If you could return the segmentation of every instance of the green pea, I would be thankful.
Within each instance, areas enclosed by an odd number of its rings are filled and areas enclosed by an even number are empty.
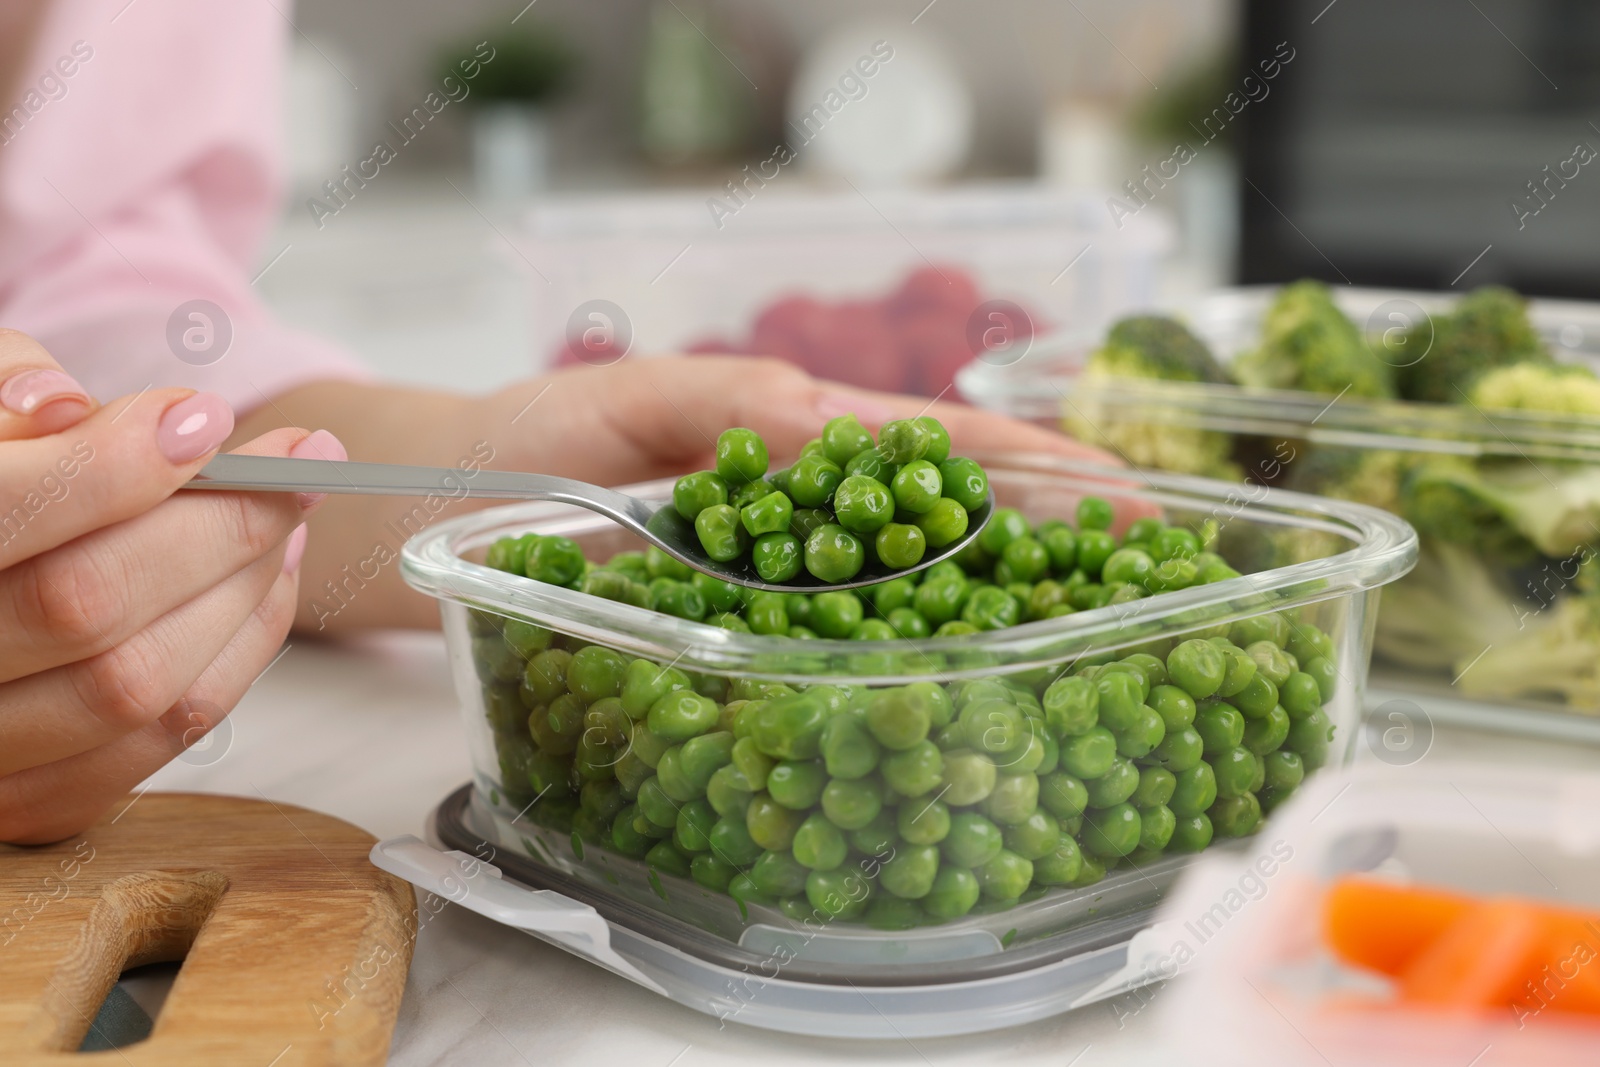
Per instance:
[[[770,904],[774,903],[772,898],[760,892],[754,885],[748,873],[737,874],[730,880],[727,890],[728,895],[743,905],[756,904]]]
[[[1289,676],[1279,690],[1279,695],[1282,707],[1291,719],[1298,721],[1322,709],[1322,700],[1321,691],[1315,678],[1310,674],[1303,672],[1295,672]]]
[[[939,420],[931,416],[923,415],[913,420],[916,425],[927,431],[929,439],[923,458],[933,463],[942,463],[948,459],[951,447],[951,440],[948,432]]]
[[[864,914],[872,896],[872,884],[857,870],[813,870],[806,880],[806,899],[827,919],[852,919]]]
[[[1004,775],[999,777],[994,788],[982,802],[982,811],[994,822],[1004,825],[1016,824],[1026,819],[1038,806],[1039,780],[1035,774]]]
[[[847,639],[864,618],[864,610],[860,598],[850,591],[833,591],[816,595],[812,601],[812,618],[811,627],[822,637],[832,639]]]
[[[1039,805],[1060,819],[1070,819],[1082,814],[1087,807],[1089,800],[1088,791],[1083,781],[1064,771],[1059,771],[1040,777]]]
[[[710,849],[710,832],[717,819],[716,813],[704,797],[685,802],[679,809],[674,829],[673,842],[683,852],[704,852]]]
[[[1141,544],[1151,542],[1160,532],[1166,528],[1162,520],[1152,517],[1142,517],[1132,522],[1124,533],[1124,542]]]
[[[1102,582],[1107,584],[1126,583],[1143,584],[1148,580],[1154,569],[1154,562],[1148,554],[1140,549],[1124,547],[1114,552],[1106,559],[1101,568]]]
[[[895,825],[895,820],[889,809],[883,809],[866,826],[848,832],[848,837],[852,847],[865,855],[882,859],[893,853],[898,840]]]
[[[804,508],[821,508],[828,504],[845,477],[841,468],[821,455],[802,456],[790,469],[789,480],[791,497],[795,505]],[[801,518],[797,511],[796,518]]]
[[[1186,691],[1174,685],[1157,685],[1151,691],[1148,702],[1160,716],[1168,734],[1192,724],[1196,713],[1196,702]]]
[[[696,882],[706,888],[716,892],[726,892],[733,877],[739,873],[735,867],[713,854],[706,852],[694,856],[690,864],[690,877]]]
[[[1121,803],[1111,807],[1089,811],[1079,837],[1085,850],[1104,859],[1125,856],[1138,847],[1143,824],[1138,810],[1130,804]]]
[[[1214,695],[1226,699],[1230,699],[1243,691],[1252,684],[1258,669],[1256,662],[1240,648],[1223,638],[1213,638],[1211,642],[1221,649],[1224,654],[1227,666],[1223,681]]]
[[[987,797],[994,790],[998,777],[996,765],[988,755],[963,748],[955,748],[944,753],[941,797],[951,805],[961,806],[975,804]]]
[[[1033,878],[1035,883],[1042,885],[1072,885],[1083,870],[1083,856],[1077,842],[1072,837],[1062,836],[1055,850],[1049,854],[1034,860]]]
[[[821,437],[822,452],[828,460],[842,467],[858,454],[873,447],[873,438],[853,413],[831,418],[824,426]]]
[[[995,586],[985,586],[973,590],[962,610],[962,619],[982,630],[994,630],[1008,628],[1021,622],[1022,612],[1021,607],[1015,599],[1003,589]]]
[[[552,631],[544,627],[519,619],[506,619],[503,629],[502,635],[506,645],[525,660],[549,648],[554,636]],[[511,680],[509,677],[500,680]]]
[[[1060,575],[1070,574],[1077,565],[1078,549],[1078,538],[1076,533],[1067,525],[1060,525],[1039,533],[1039,538],[1049,556],[1051,567]]]
[[[765,634],[786,634],[790,624],[787,611],[787,597],[782,594],[772,593],[754,593],[751,597],[745,612],[745,620],[752,633]]]
[[[970,595],[969,583],[964,577],[952,578],[928,578],[915,592],[913,606],[931,624],[938,626],[956,620],[961,613]]]
[[[980,883],[973,871],[960,866],[942,866],[935,875],[930,892],[920,900],[923,910],[931,917],[940,921],[949,921],[967,914],[977,902],[981,893]]]
[[[832,513],[821,508],[796,508],[788,532],[803,543],[817,528],[832,521]]]
[[[1249,718],[1259,718],[1268,714],[1278,703],[1278,691],[1276,686],[1258,666],[1258,672],[1243,689],[1229,698],[1229,703]]]
[[[1024,724],[1027,731],[1021,744],[1013,748],[1011,752],[996,757],[996,766],[999,773],[1009,775],[1028,773],[1038,773],[1045,760],[1046,748],[1044,739],[1046,728],[1034,718],[1024,716]]]
[[[804,553],[805,569],[822,582],[844,582],[854,577],[864,565],[865,555],[861,541],[843,527],[835,524],[826,524],[813,531],[805,544]]]
[[[998,854],[975,870],[980,888],[983,896],[998,901],[1012,901],[1021,895],[1033,880],[1033,863],[1029,860],[1003,848]]]
[[[1322,702],[1325,703],[1332,699],[1336,691],[1338,679],[1337,669],[1331,658],[1321,656],[1302,661],[1304,671],[1314,678],[1320,692]]]
[[[880,773],[887,784],[896,792],[905,797],[918,797],[938,787],[942,779],[943,769],[943,755],[931,741],[924,740],[906,749],[886,754],[880,765]]]
[[[1116,733],[1119,754],[1132,759],[1142,759],[1158,747],[1165,737],[1165,726],[1159,714],[1149,706],[1141,705],[1135,722],[1127,729]]]
[[[1243,745],[1253,753],[1259,756],[1263,756],[1278,749],[1287,740],[1291,725],[1291,720],[1283,707],[1277,705],[1265,716],[1247,722],[1242,741]]]
[[[769,701],[755,716],[750,735],[763,753],[779,759],[810,759],[819,756],[823,730],[830,713],[827,703],[813,694],[807,693],[781,697]]]
[[[1077,524],[1080,530],[1109,530],[1114,520],[1114,510],[1109,501],[1098,497],[1085,497],[1079,502],[1076,513]]]
[[[785,760],[774,766],[768,776],[766,783],[767,790],[773,800],[793,810],[800,811],[808,809],[819,801],[828,777],[820,760]]]
[[[1222,685],[1227,669],[1227,662],[1222,650],[1205,640],[1191,639],[1183,642],[1173,649],[1166,662],[1171,681],[1185,690],[1197,701],[1210,697]]]
[[[693,522],[705,508],[728,503],[728,488],[726,482],[713,471],[701,471],[678,478],[674,486],[673,493],[674,508],[686,521]]]
[[[941,497],[943,488],[942,476],[935,465],[925,460],[917,460],[905,463],[894,476],[890,487],[896,509],[902,512],[919,515],[927,513]]]
[[[871,773],[877,767],[881,754],[881,748],[861,721],[852,715],[836,715],[826,721],[821,739],[820,750],[828,774],[835,779],[860,779]]]
[[[1202,704],[1197,711],[1193,726],[1204,742],[1204,754],[1209,758],[1240,745],[1243,738],[1245,721],[1239,711],[1229,704],[1218,701]]]
[[[1289,792],[1298,787],[1304,779],[1305,769],[1301,757],[1293,752],[1280,750],[1269,753],[1263,758],[1264,774],[1264,788],[1278,792]]]
[[[1179,527],[1165,527],[1150,539],[1151,553],[1158,563],[1174,560],[1190,560],[1200,552],[1201,545],[1198,537],[1190,531]]]
[[[1028,727],[1021,712],[1008,698],[995,698],[967,705],[960,713],[959,720],[968,746],[977,751],[995,755],[1012,752],[1025,742],[1028,735]]]
[[[734,632],[745,633],[751,633],[749,625],[744,619],[732,613],[721,613],[712,616],[705,620],[706,624]]]
[[[660,759],[657,766],[657,782],[667,796],[676,802],[681,803],[701,796],[703,792],[688,776],[683,770],[681,764],[681,746],[672,746]]]
[[[888,486],[870,477],[858,474],[845,477],[835,492],[833,506],[838,524],[857,534],[872,534],[890,522],[895,514],[895,501]]]
[[[903,803],[898,810],[897,829],[902,839],[913,845],[937,845],[947,837],[951,826],[951,815],[948,806],[937,799],[924,802],[920,798]]]
[[[1047,724],[1063,740],[1085,734],[1099,722],[1099,689],[1095,683],[1082,677],[1063,677],[1052,683],[1046,690],[1042,701]]]
[[[667,693],[650,706],[646,721],[652,733],[672,741],[683,741],[712,729],[717,723],[720,710],[715,702],[690,690],[679,690]]]
[[[1242,837],[1254,832],[1261,822],[1262,813],[1258,798],[1252,793],[1246,792],[1233,797],[1219,799],[1207,812],[1216,834],[1222,837]]]
[[[914,525],[891,522],[882,526],[875,535],[873,545],[879,559],[886,567],[897,569],[908,569],[920,563],[926,552],[928,541],[922,529]]]
[[[1184,559],[1171,559],[1158,562],[1143,583],[1152,593],[1173,591],[1187,588],[1199,582],[1199,570],[1191,561]]]
[[[694,522],[697,538],[709,558],[721,562],[726,562],[741,557],[749,547],[750,539],[740,520],[739,512],[730,505],[722,504],[709,507],[700,512]]]
[[[1175,773],[1176,783],[1173,795],[1167,804],[1181,819],[1207,811],[1217,797],[1217,787],[1215,775],[1209,764],[1202,762],[1189,769]]]
[[[906,576],[879,583],[871,587],[868,593],[874,608],[880,616],[887,617],[895,610],[911,606],[918,586],[916,577]]]
[[[790,852],[769,850],[762,853],[751,866],[749,876],[756,889],[762,893],[774,897],[790,897],[803,893],[809,869],[795,860]]]
[[[653,594],[653,609],[659,612],[694,621],[701,621],[707,613],[708,608],[703,595],[690,584],[675,581],[668,579],[661,579],[665,584],[661,590]]]
[[[924,741],[931,728],[931,711],[923,695],[902,689],[890,689],[878,692],[867,706],[866,715],[867,726],[875,739],[884,747],[893,750],[907,749]]]
[[[706,786],[706,798],[718,816],[744,817],[753,793],[747,781],[732,764],[722,766],[713,773]]]
[[[1111,807],[1129,800],[1137,789],[1141,780],[1140,770],[1132,761],[1119,756],[1105,774],[1085,781],[1088,803],[1090,808],[1104,808]]]
[[[890,613],[887,620],[888,624],[898,637],[905,639],[920,639],[930,637],[932,632],[927,620],[912,607],[900,607]]]
[[[1218,797],[1224,799],[1233,798],[1250,791],[1259,765],[1257,757],[1242,745],[1213,756],[1210,761],[1215,775]]]
[[[1176,787],[1176,777],[1170,770],[1158,766],[1141,768],[1139,786],[1128,799],[1137,807],[1144,808],[1166,804],[1172,797]]]
[[[768,470],[769,460],[766,444],[756,432],[743,428],[733,428],[721,432],[716,443],[716,473],[732,486],[760,480]]]
[[[885,620],[873,618],[867,619],[858,625],[851,635],[851,640],[866,641],[883,641],[897,639],[899,636]]]
[[[520,538],[502,537],[493,542],[487,551],[484,565],[498,570],[518,574],[522,574],[527,546]]]
[[[773,492],[740,508],[740,521],[753,539],[770,534],[787,534],[793,518],[793,504],[787,496],[780,492]]]
[[[699,572],[683,575],[705,599],[709,612],[730,612],[743,603],[740,588],[710,575]]]
[[[1085,780],[1097,778],[1107,773],[1117,758],[1117,741],[1115,735],[1103,727],[1095,726],[1081,735],[1063,739],[1060,756],[1061,767],[1076,777]]]
[[[1176,816],[1169,808],[1161,804],[1138,807],[1140,826],[1139,848],[1155,852],[1159,852],[1165,849],[1171,841],[1177,824]]]
[[[646,571],[650,578],[666,577],[687,582],[695,572],[684,563],[668,555],[654,545],[649,545],[645,551]]]
[[[666,792],[658,778],[652,777],[640,787],[637,802],[638,812],[652,824],[669,830],[675,826],[680,803],[671,798]]]
[[[1202,812],[1187,817],[1175,816],[1175,820],[1173,832],[1168,841],[1167,850],[1176,853],[1192,853],[1201,851],[1209,845],[1213,836],[1213,828],[1210,818]]]
[[[1131,728],[1140,720],[1140,711],[1143,706],[1144,685],[1143,676],[1137,672],[1111,672],[1109,668],[1097,677],[1093,683],[1098,692],[1098,717],[1100,724],[1116,733]]]
[[[855,830],[869,825],[882,809],[882,797],[880,788],[874,783],[859,780],[833,779],[822,790],[820,796],[822,811],[832,823],[844,830]]]
[[[761,750],[753,737],[737,739],[731,749],[731,761],[752,791],[765,790],[767,778],[776,761]]]
[[[566,650],[553,648],[537,654],[529,660],[523,673],[522,684],[523,703],[530,708],[548,704],[567,691],[566,672],[573,656]]]
[[[1318,658],[1328,659],[1331,663],[1334,658],[1334,643],[1329,635],[1314,625],[1303,623],[1288,623],[1288,637],[1283,643],[1287,651],[1295,657],[1298,662],[1304,664]]]
[[[690,872],[690,859],[675,847],[671,841],[663,839],[652,846],[646,854],[645,859],[649,866],[666,873],[680,877],[687,877]]]
[[[921,530],[928,546],[938,550],[958,541],[966,532],[969,524],[968,513],[959,503],[948,497],[939,497],[926,512],[911,515],[913,524]]]
[[[898,468],[896,464],[888,462],[877,448],[869,448],[859,453],[844,465],[844,474],[848,476],[858,474],[864,475],[885,484],[891,481]]]
[[[634,824],[639,813],[636,805],[630,805],[621,810],[612,823],[611,838],[613,847],[624,855],[642,858],[653,845],[653,838],[639,832]]]
[[[1333,726],[1325,711],[1319,709],[1310,715],[1292,723],[1285,746],[1300,755],[1306,770],[1315,770],[1326,764],[1334,730]]]
[[[792,834],[792,845],[794,857],[798,862],[814,871],[834,870],[844,863],[848,853],[848,844],[841,830],[820,813],[814,813],[805,819]]]
[[[1004,827],[1002,834],[1005,848],[1030,861],[1036,861],[1056,851],[1062,838],[1060,825],[1052,815],[1044,811],[1036,810],[1020,822]]]
[[[939,850],[931,845],[912,845],[898,851],[895,856],[884,863],[879,874],[879,881],[885,891],[901,899],[916,900],[926,896],[932,888],[939,866]]]
[[[524,572],[527,577],[553,585],[570,586],[583,576],[587,564],[582,551],[576,543],[564,537],[543,536],[530,546],[524,564]]]
[[[1085,528],[1079,531],[1077,545],[1077,558],[1078,566],[1091,576],[1099,576],[1106,562],[1117,549],[1115,539],[1105,531]]]
[[[567,666],[566,682],[571,692],[584,702],[591,703],[620,694],[630,661],[618,652],[598,645],[591,645],[577,651]]]
[[[748,828],[750,818],[748,810],[744,818],[725,816],[719,818],[712,828],[709,839],[712,852],[727,862],[737,867],[747,866],[757,859],[765,847],[754,840]],[[785,818],[793,814],[775,804],[770,806]]]
[[[933,442],[933,437],[928,428],[912,420],[896,420],[885,423],[880,429],[878,439],[878,449],[885,459],[892,463],[903,464],[922,459]]]
[[[786,807],[771,797],[763,794],[755,794],[745,811],[745,826],[752,841],[764,849],[781,850],[789,848],[804,817],[802,812]]]

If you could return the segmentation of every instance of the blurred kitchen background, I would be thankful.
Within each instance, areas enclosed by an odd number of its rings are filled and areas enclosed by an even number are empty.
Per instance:
[[[297,8],[286,113],[294,189],[258,285],[288,320],[344,341],[392,379],[483,390],[556,363],[683,350],[773,353],[858,384],[937,395],[969,358],[1015,359],[1034,332],[1096,329],[1131,308],[1180,304],[1212,286],[1314,275],[1332,281],[1434,288],[1504,282],[1549,295],[1600,295],[1600,175],[1587,165],[1600,145],[1600,7],[1577,0],[1334,0],[921,0],[787,4],[771,0],[456,0],[320,0]]]

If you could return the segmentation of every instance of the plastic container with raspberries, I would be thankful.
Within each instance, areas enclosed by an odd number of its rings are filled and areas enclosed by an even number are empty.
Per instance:
[[[476,775],[435,812],[432,848],[412,838],[378,844],[373,859],[422,886],[569,949],[681,1003],[729,1020],[783,1030],[861,1037],[976,1032],[1038,1018],[1121,992],[1145,977],[1124,970],[1129,944],[1193,854],[1253,834],[1309,773],[1346,760],[1357,727],[1379,588],[1412,566],[1417,542],[1408,525],[1377,508],[1172,475],[1130,473],[1051,456],[979,456],[1000,508],[974,548],[925,572],[860,591],[800,596],[749,592],[688,575],[605,520],[563,505],[523,505],[478,512],[418,535],[402,556],[406,581],[439,599]],[[619,593],[612,600],[494,568],[515,557],[507,538],[570,538]],[[671,482],[630,490],[667,501]]]

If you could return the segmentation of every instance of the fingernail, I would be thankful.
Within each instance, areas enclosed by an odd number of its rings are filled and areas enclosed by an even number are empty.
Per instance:
[[[234,428],[234,416],[230,406],[221,396],[209,393],[198,393],[170,407],[163,415],[158,426],[158,446],[169,461],[175,464],[187,463],[220,447]]]
[[[45,405],[58,400],[70,398],[86,404],[90,401],[89,395],[75,379],[60,370],[42,368],[24,371],[13,376],[0,386],[0,406],[21,415],[31,415]]]
[[[823,394],[817,401],[816,410],[823,417],[829,419],[839,416],[853,413],[864,422],[882,423],[893,418],[893,411],[881,403],[859,395],[833,394]]]
[[[319,429],[297,443],[289,452],[289,457],[299,459],[316,459],[336,461],[348,460],[348,452],[335,435],[324,429]],[[302,493],[297,495],[302,508],[312,506],[325,497],[326,493]]]
[[[298,569],[303,557],[308,535],[306,526],[303,522],[291,534],[287,540],[285,554],[282,566],[283,573],[292,574]]]

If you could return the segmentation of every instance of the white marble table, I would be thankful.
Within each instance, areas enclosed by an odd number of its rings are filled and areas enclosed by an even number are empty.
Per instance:
[[[1160,1029],[1159,993],[1148,1012],[1133,995],[1026,1026],[970,1038],[922,1039],[864,1044],[770,1033],[700,1015],[536,940],[450,906],[422,929],[392,1049],[396,1065],[626,1064],[630,1067],[706,1067],[723,1064],[982,1064],[1088,1067],[1168,1062],[1181,1052]],[[150,781],[151,788],[260,795],[337,815],[381,837],[421,832],[430,809],[470,775],[440,637],[435,634],[388,634],[334,646],[297,638],[233,713],[227,747],[165,769]],[[1600,762],[1600,749],[1440,727],[1427,760],[1479,759],[1591,768]]]

